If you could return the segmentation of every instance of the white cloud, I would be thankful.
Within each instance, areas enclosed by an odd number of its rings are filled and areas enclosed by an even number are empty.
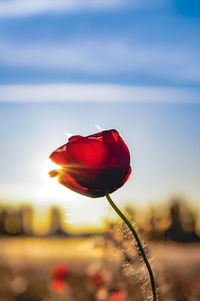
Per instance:
[[[0,102],[66,102],[70,101],[77,102],[117,102],[147,102],[152,103],[156,102],[182,103],[200,103],[200,90],[196,89],[183,88],[165,87],[141,86],[129,86],[105,84],[57,84],[35,85],[0,85]]]
[[[134,9],[145,9],[156,8],[164,6],[169,0],[55,0],[8,0],[4,0],[0,2],[0,18],[15,17],[20,17],[39,14],[44,13],[49,13],[53,14],[58,13],[72,13],[78,11],[85,11],[106,10],[110,10],[117,9],[125,7],[130,7]]]
[[[7,42],[1,41],[0,62],[5,65],[17,67],[24,67],[39,70],[53,70],[68,72],[81,72],[89,74],[108,74],[110,75],[120,73],[134,72],[135,75],[139,75],[151,77],[151,76],[185,82],[200,82],[200,62],[198,53],[189,48],[171,45],[166,46],[158,45],[151,45],[139,44],[138,42],[130,43],[126,41],[120,40],[97,39],[87,40],[70,41],[62,44],[58,43],[38,43],[14,44]]]

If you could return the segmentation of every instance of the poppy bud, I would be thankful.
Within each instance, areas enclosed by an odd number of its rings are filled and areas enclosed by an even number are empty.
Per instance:
[[[66,144],[57,149],[50,155],[50,159],[55,163],[61,166],[61,170],[51,171],[49,176],[57,176],[59,183],[74,191],[83,195],[95,198],[104,196],[107,194],[111,193],[121,187],[127,180],[131,172],[129,150],[117,131],[113,129],[112,130],[108,130],[85,137],[79,136],[72,136]]]

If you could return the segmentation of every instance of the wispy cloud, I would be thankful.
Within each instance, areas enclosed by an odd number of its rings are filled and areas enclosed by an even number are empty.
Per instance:
[[[0,63],[9,66],[30,68],[34,70],[55,70],[67,72],[81,72],[87,74],[107,74],[111,75],[117,72],[123,73],[132,72],[136,75],[155,76],[160,78],[192,83],[200,83],[200,63],[199,56],[196,50],[190,49],[185,47],[172,45],[147,45],[136,42],[134,43],[121,40],[96,39],[88,40],[82,40],[72,41],[63,44],[57,43],[48,43],[44,44],[36,43],[26,43],[14,44],[2,41],[0,55]]]
[[[156,102],[171,103],[200,103],[200,89],[194,89],[185,88],[163,87],[141,86],[128,86],[104,84],[73,84],[68,83],[68,84],[27,85],[0,85],[0,102],[68,102],[72,101],[79,102],[119,102],[147,102],[152,103]]]
[[[56,0],[58,1],[52,0],[4,0],[0,2],[0,18],[15,17],[20,17],[45,13],[49,13],[53,14],[58,13],[72,13],[78,11],[87,11],[110,10],[129,7],[133,9],[143,9],[158,8],[164,6],[169,0],[110,0]]]

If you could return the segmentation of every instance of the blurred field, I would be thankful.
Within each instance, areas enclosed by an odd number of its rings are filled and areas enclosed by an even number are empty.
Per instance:
[[[75,238],[62,239],[54,238],[29,238],[5,237],[0,239],[0,301],[31,301],[78,300],[82,301],[97,300],[131,300],[143,300],[143,294],[147,300],[150,294],[147,286],[142,288],[145,281],[148,282],[148,278],[140,263],[133,262],[125,263],[122,254],[124,250],[120,248],[117,248],[110,243],[105,244],[105,240],[101,237],[92,237],[87,239]],[[185,244],[170,242],[162,243],[158,243],[150,243],[148,247],[156,275],[160,300],[176,300],[181,301],[188,300],[195,301],[200,300],[200,243]],[[52,271],[58,264],[65,265],[69,267],[63,287],[60,289],[54,285]],[[121,292],[121,296],[115,294],[115,299],[110,297],[117,287],[117,292]]]

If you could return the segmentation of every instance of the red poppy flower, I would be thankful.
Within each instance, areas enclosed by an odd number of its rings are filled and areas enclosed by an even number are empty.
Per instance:
[[[66,281],[65,281],[61,279],[54,279],[51,284],[51,287],[52,291],[57,292],[61,292],[65,290],[63,289],[65,289],[67,285]]]
[[[101,197],[116,190],[126,182],[131,172],[129,150],[117,131],[113,129],[112,130],[108,130],[85,137],[79,136],[73,136],[69,139],[68,143],[58,148],[50,155],[50,159],[55,163],[61,166],[62,170],[54,170],[49,173],[51,177],[58,176],[58,181],[65,186],[74,191],[89,197]]]
[[[51,273],[52,273],[52,279],[53,277],[51,284],[51,289],[56,292],[60,292],[64,290],[67,285],[67,281],[66,281],[69,274],[69,266],[66,264],[59,264],[55,266],[54,266]]]
[[[60,278],[64,279],[68,276],[69,272],[69,266],[66,264],[59,264],[55,266],[54,266],[52,270],[52,277],[55,278]]]
[[[101,286],[102,284],[103,286],[104,281],[100,273],[97,272],[89,276],[89,281],[91,285],[95,288],[97,288]]]
[[[126,296],[124,292],[120,291],[120,292],[113,293],[109,296],[109,300],[107,301],[124,301]]]

